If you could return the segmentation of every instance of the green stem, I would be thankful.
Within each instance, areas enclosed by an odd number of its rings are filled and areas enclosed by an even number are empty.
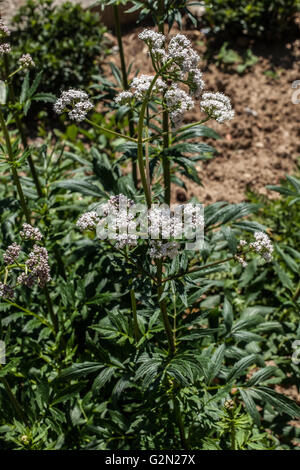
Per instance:
[[[151,193],[148,189],[147,181],[145,172],[143,156],[143,142],[144,144],[143,136],[144,122],[145,114],[150,97],[154,86],[161,73],[170,65],[171,61],[167,61],[164,65],[156,74],[153,79],[148,89],[142,104],[138,124],[138,162],[142,183],[148,207],[149,209],[151,206]]]
[[[136,301],[135,292],[133,288],[130,290],[131,304],[132,312],[133,316],[133,320],[134,332],[135,342],[137,343],[140,337],[140,332],[138,324],[137,316],[137,312]]]
[[[48,327],[53,331],[54,331],[53,328],[50,323],[49,323],[43,318],[37,314],[13,302],[8,299],[2,299],[2,300],[15,307],[22,311],[27,315],[35,317],[37,319],[43,324]]]
[[[27,160],[29,164],[30,169],[36,188],[39,197],[43,197],[43,192],[41,186],[35,166],[31,155],[28,155]],[[17,112],[14,109],[13,113],[16,125],[20,133],[22,144],[25,151],[28,147],[27,139],[23,127],[22,122]],[[4,62],[6,78],[8,84],[8,88],[10,100],[14,106],[16,102],[14,88],[12,82],[8,80],[9,73],[8,60],[6,55],[4,55]]]
[[[160,299],[161,296],[163,291],[162,282],[162,260],[160,259],[158,260],[157,261],[157,278],[158,290],[157,288],[158,293],[159,305],[164,326],[167,337],[169,348],[169,353],[172,357],[175,354],[176,350],[173,333],[172,330],[171,325],[169,321],[167,311],[167,307],[165,299],[161,300]]]
[[[165,204],[170,205],[171,193],[171,183],[170,164],[170,160],[168,156],[164,154],[163,157],[163,165],[164,187],[164,200]],[[169,146],[169,130],[168,113],[165,109],[163,112],[163,148],[164,150],[168,148]]]
[[[163,155],[163,164],[164,186],[164,202],[168,205],[170,205],[171,191],[170,168],[170,161],[167,155]],[[163,148],[165,149],[169,147],[169,122],[168,113],[166,109],[164,109],[163,114]],[[160,33],[164,34],[164,0],[159,0],[158,26],[158,29]]]
[[[4,118],[1,108],[0,109],[0,122],[4,136],[6,144],[8,154],[8,158],[12,172],[14,183],[17,189],[22,209],[26,219],[26,222],[30,224],[30,217],[21,185],[18,174],[15,167],[15,162],[10,139],[9,135]]]
[[[102,131],[117,137],[125,139],[129,141],[137,143],[137,139],[133,138],[129,136],[125,135],[119,133],[103,127],[92,121],[86,118],[85,121],[95,127]]]
[[[129,86],[128,85],[128,80],[124,52],[122,39],[121,28],[119,13],[119,8],[117,4],[113,4],[115,32],[117,37],[121,67],[123,87],[124,90],[128,90]],[[133,114],[131,110],[128,112],[129,128],[129,134],[132,138],[134,135],[134,131]],[[132,161],[132,173],[134,184],[136,188],[138,187],[137,172],[137,167],[136,162]]]
[[[185,436],[185,432],[184,427],[180,406],[176,397],[174,393],[173,392],[173,397],[172,399],[176,418],[180,436],[181,444],[184,450],[189,450],[189,446],[187,440]]]
[[[203,120],[197,121],[197,122],[186,125],[178,129],[177,133],[187,130],[198,125],[202,125],[203,124],[211,119],[212,118],[208,117]]]
[[[158,25],[158,29],[160,33],[164,34],[164,0],[159,0],[158,7],[158,16],[157,21]]]
[[[12,405],[16,412],[16,413],[21,421],[22,421],[26,424],[28,423],[28,419],[26,415],[18,401],[11,389],[7,380],[5,377],[0,377],[0,381],[3,383],[4,387]]]

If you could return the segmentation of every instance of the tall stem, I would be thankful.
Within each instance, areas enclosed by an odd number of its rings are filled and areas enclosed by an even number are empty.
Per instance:
[[[9,135],[4,118],[1,108],[0,109],[0,122],[1,126],[4,136],[6,144],[8,155],[8,159],[11,167],[14,183],[17,189],[17,190],[22,208],[24,214],[26,219],[26,222],[30,224],[30,217],[28,209],[26,203],[24,195],[19,178],[15,165],[14,155],[12,149],[11,143]]]
[[[143,153],[143,140],[144,120],[145,114],[147,107],[153,88],[161,73],[170,65],[170,60],[164,64],[164,65],[156,74],[153,79],[148,89],[142,104],[138,124],[138,163],[143,187],[148,207],[149,209],[151,206],[151,193],[148,188],[147,181],[144,164]]]
[[[162,282],[162,260],[160,259],[158,260],[157,261],[157,274],[158,294],[159,304],[162,318],[165,330],[167,337],[169,348],[169,352],[172,357],[175,354],[176,350],[173,333],[172,330],[171,325],[169,321],[167,311],[167,307],[165,299],[161,300],[160,299],[161,296],[163,291]]]
[[[3,384],[10,401],[16,413],[20,420],[24,422],[26,424],[28,423],[28,419],[25,414],[25,413],[11,389],[7,380],[5,377],[0,377],[0,380]]]
[[[163,154],[163,165],[164,187],[164,202],[168,205],[170,205],[171,193],[171,186],[170,165],[170,161],[167,155]],[[163,114],[163,150],[167,149],[169,146],[169,122],[168,111],[164,109]],[[164,0],[159,0],[158,28],[160,33],[164,34]]]
[[[128,80],[124,52],[122,38],[120,21],[119,12],[119,8],[117,4],[113,5],[114,18],[115,30],[117,38],[120,58],[121,68],[123,87],[124,90],[128,90],[129,86],[128,85]],[[132,138],[134,135],[134,131],[133,114],[131,110],[128,112],[129,126],[129,134]],[[132,161],[132,174],[134,183],[136,188],[138,186],[137,175],[137,166],[136,162]]]
[[[165,204],[170,205],[171,195],[171,184],[170,161],[168,156],[164,154],[163,157],[163,166],[164,188],[164,200]],[[165,109],[163,112],[163,148],[164,150],[168,148],[169,146],[169,124],[168,113]]]
[[[131,305],[133,317],[133,321],[134,331],[135,342],[137,343],[140,337],[140,332],[138,324],[137,316],[137,312],[136,301],[135,292],[133,288],[131,290],[130,288]]]
[[[31,155],[28,155],[27,159],[34,182],[39,197],[43,197],[43,192],[41,186],[35,166]],[[22,122],[17,112],[14,109],[13,113],[16,125],[19,131],[21,138],[22,144],[25,151],[28,147],[27,139],[23,127]],[[4,61],[5,71],[8,88],[10,99],[13,105],[16,103],[14,88],[12,83],[9,79],[8,81],[9,73],[8,60],[6,55],[4,53]]]
[[[11,165],[12,172],[13,178],[19,197],[22,209],[26,219],[26,221],[29,225],[31,223],[29,211],[27,206],[22,188],[18,174],[15,167],[15,162],[10,139],[6,124],[3,115],[1,108],[0,109],[0,125],[1,125],[5,140],[8,154],[8,158]],[[43,289],[45,294],[49,312],[55,331],[58,332],[58,322],[53,310],[53,307],[52,303],[47,286]]]
[[[173,397],[172,399],[175,413],[179,430],[180,438],[182,446],[184,450],[189,450],[189,446],[187,440],[185,436],[185,432],[184,427],[182,416],[179,403],[175,393],[173,393]]]

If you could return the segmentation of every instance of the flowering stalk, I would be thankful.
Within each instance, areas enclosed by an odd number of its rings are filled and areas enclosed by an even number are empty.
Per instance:
[[[30,153],[27,158],[32,176],[36,187],[37,192],[39,197],[43,197],[43,192],[41,186],[35,166],[32,158]],[[13,84],[11,80],[9,80],[9,73],[8,60],[6,55],[4,55],[4,64],[6,79],[7,84],[11,103],[14,105],[16,102],[14,89]],[[20,134],[22,143],[24,149],[25,151],[28,147],[27,139],[25,134],[21,120],[17,112],[13,111],[15,122]]]
[[[166,302],[165,299],[160,300],[163,290],[162,283],[162,260],[158,259],[156,263],[157,265],[157,281],[158,289],[157,287],[158,295],[158,299],[162,318],[169,346],[169,352],[172,357],[176,353],[176,348],[173,334],[171,325],[168,318]]]
[[[138,161],[141,178],[144,191],[148,208],[151,208],[151,193],[148,189],[147,181],[145,172],[143,154],[143,145],[144,141],[143,138],[144,122],[145,114],[149,100],[150,100],[151,93],[159,77],[164,70],[171,64],[171,60],[166,62],[162,68],[157,72],[152,80],[143,100],[139,117],[138,126]]]
[[[171,184],[170,165],[170,161],[167,155],[163,155],[163,166],[164,188],[164,202],[170,206],[171,190]],[[168,111],[164,108],[162,117],[163,119],[162,123],[163,127],[163,148],[164,150],[169,147],[169,116]],[[159,0],[159,8],[158,25],[158,29],[161,34],[164,34],[164,0]]]
[[[53,333],[54,332],[55,332],[51,324],[46,320],[44,318],[33,312],[6,298],[3,298],[2,300],[24,312],[26,314],[24,315],[32,316],[37,319],[44,325],[51,329]]]
[[[30,224],[30,217],[28,209],[26,203],[24,195],[20,181],[17,171],[15,167],[15,162],[10,139],[7,127],[4,118],[1,108],[0,109],[0,125],[1,125],[5,140],[8,154],[8,158],[12,172],[13,178],[19,197],[23,212],[25,216],[26,222]]]
[[[126,68],[125,59],[123,47],[121,30],[119,14],[119,8],[117,4],[113,4],[115,30],[117,38],[118,44],[122,75],[123,87],[124,91],[129,89],[127,73]],[[129,126],[129,133],[132,138],[134,135],[134,125],[132,120],[133,116],[132,110],[130,110],[128,114]],[[135,187],[139,186],[138,185],[137,178],[137,167],[136,163],[132,160],[132,174]]]

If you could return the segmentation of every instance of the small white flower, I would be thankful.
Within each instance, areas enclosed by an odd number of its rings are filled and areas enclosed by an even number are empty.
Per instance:
[[[11,47],[9,43],[3,43],[1,44],[0,45],[0,54],[7,54],[11,53]]]
[[[62,92],[60,98],[57,99],[54,105],[54,110],[58,115],[66,111],[67,111],[70,119],[74,120],[79,122],[84,120],[88,112],[93,109],[93,105],[88,99],[87,93],[80,90],[70,89],[70,90]]]
[[[227,120],[233,119],[234,115],[234,111],[232,108],[230,100],[227,96],[222,93],[216,92],[218,93],[206,92],[208,93],[203,93],[202,98],[200,105],[201,110],[206,113],[212,118],[216,120],[217,122],[222,123]]]
[[[155,76],[145,75],[141,75],[139,76],[134,78],[130,84],[130,88],[133,89],[133,96],[139,100],[142,100],[146,94],[149,88],[154,77]],[[167,88],[167,86],[165,82],[159,78],[156,81],[154,86],[152,90],[155,93],[159,93],[164,92]]]
[[[169,113],[170,113],[170,117],[175,127],[179,127],[182,122],[184,113],[194,107],[194,102],[192,98],[183,90],[177,87],[174,83],[165,94],[166,105]]]
[[[189,86],[191,94],[197,99],[199,99],[205,86],[204,80],[203,79],[203,75],[199,69],[193,69],[189,71],[188,78]]]
[[[265,261],[270,262],[272,259],[272,254],[274,249],[270,239],[266,233],[262,232],[254,232],[255,242],[250,243],[250,247],[254,249],[254,251],[262,256],[265,260]]]
[[[141,32],[138,36],[138,38],[142,40],[152,49],[161,49],[165,43],[166,37],[162,34],[149,29],[145,29],[145,30]]]
[[[22,227],[22,231],[20,233],[21,238],[25,239],[23,240],[28,240],[41,241],[43,237],[42,234],[39,229],[32,226],[30,224],[24,223]]]
[[[190,40],[185,36],[181,34],[178,34],[170,40],[168,47],[168,51],[167,58],[172,59],[176,65],[180,67],[181,72],[185,73],[195,69],[197,66],[200,58],[196,51],[192,48]]]
[[[76,223],[76,226],[80,228],[82,230],[90,229],[90,230],[95,228],[100,219],[96,211],[91,211],[86,213],[85,213],[80,217]]]
[[[7,26],[4,23],[0,18],[0,34],[2,33],[3,36],[10,36],[11,33]]]
[[[118,104],[124,104],[129,102],[134,96],[132,92],[128,91],[121,91],[114,99],[114,101]]]
[[[24,68],[36,67],[35,66],[35,64],[30,54],[23,54],[19,59],[19,64]]]

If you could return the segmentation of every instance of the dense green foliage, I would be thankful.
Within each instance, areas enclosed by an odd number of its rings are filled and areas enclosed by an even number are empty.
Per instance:
[[[274,34],[277,36],[288,31],[293,23],[296,12],[300,10],[300,4],[299,0],[204,0],[202,3],[206,9],[203,20],[215,33],[221,31],[233,36],[245,33],[254,36],[262,36],[271,38]]]
[[[101,23],[98,15],[82,8],[79,4],[74,5],[70,2],[64,3],[60,6],[53,6],[53,0],[28,0],[19,10],[13,20],[14,31],[12,37],[12,42],[14,46],[14,54],[16,58],[25,51],[31,55],[42,74],[43,91],[56,94],[62,87],[67,88],[77,86],[86,86],[90,83],[92,75],[99,72],[99,59],[103,54],[105,49],[103,35],[105,29]]]

